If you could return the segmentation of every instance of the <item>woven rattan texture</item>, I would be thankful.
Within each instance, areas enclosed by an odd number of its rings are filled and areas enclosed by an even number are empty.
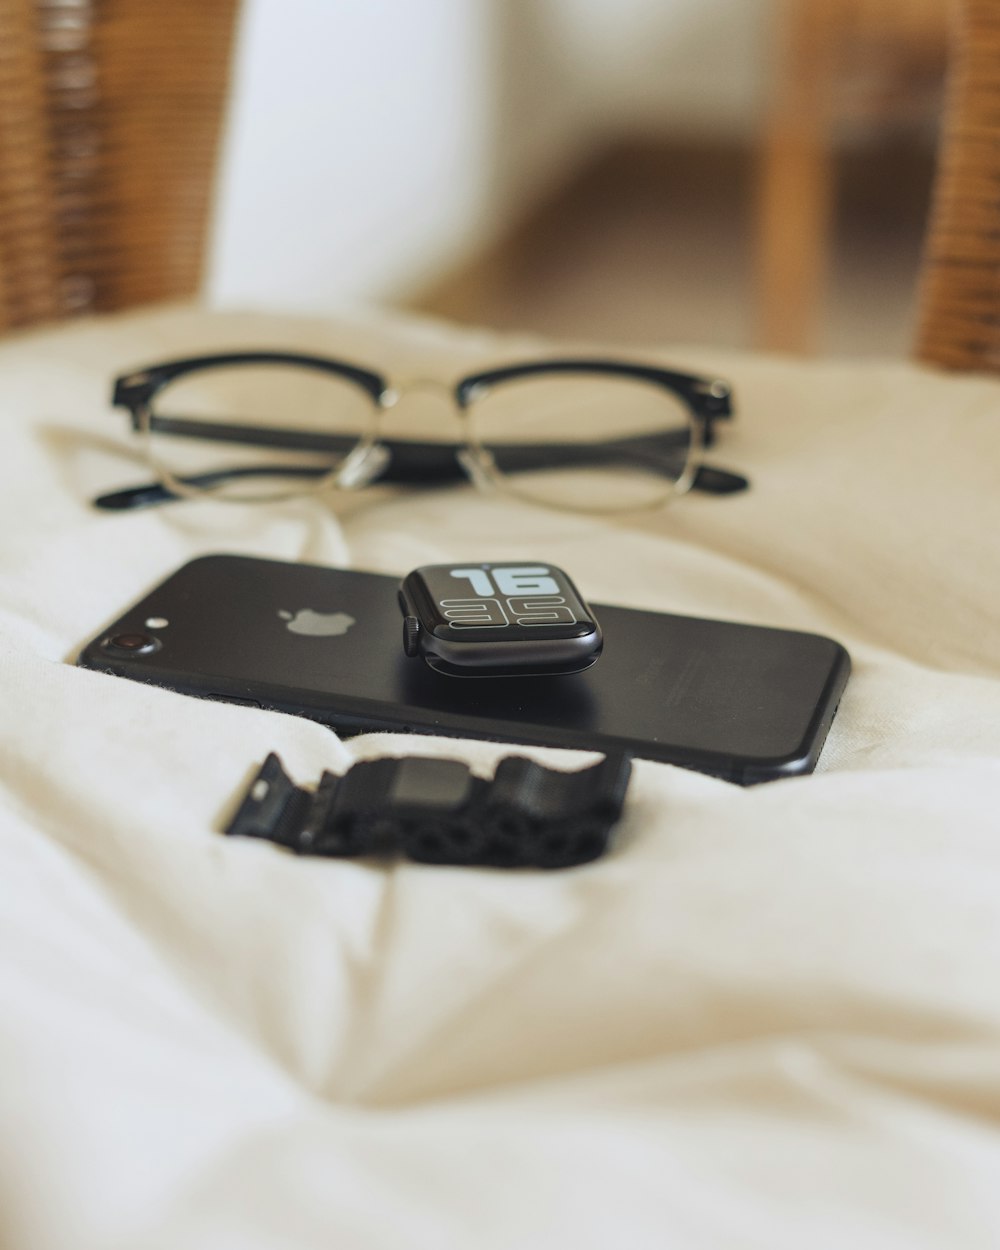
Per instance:
[[[94,310],[106,310],[190,295],[198,289],[221,118],[227,89],[236,0],[174,0],[161,4],[137,3],[133,0],[0,0],[0,330]]]
[[[951,60],[949,94],[930,225],[922,273],[917,354],[920,359],[954,368],[1000,371],[1000,0],[964,0],[957,14],[954,45]]]

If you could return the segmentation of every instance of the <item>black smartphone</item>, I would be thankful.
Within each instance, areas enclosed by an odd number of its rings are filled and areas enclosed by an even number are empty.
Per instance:
[[[808,772],[814,769],[850,671],[849,655],[837,641],[810,633],[597,604],[590,605],[604,635],[601,660],[581,673],[544,676],[461,678],[442,674],[403,652],[398,578],[366,572],[229,555],[212,555],[189,562],[119,618],[83,649],[78,661],[83,667],[161,685],[183,693],[291,712],[320,721],[345,734],[373,731],[418,732],[609,752],[624,750],[640,757],[677,764],[745,785]]]

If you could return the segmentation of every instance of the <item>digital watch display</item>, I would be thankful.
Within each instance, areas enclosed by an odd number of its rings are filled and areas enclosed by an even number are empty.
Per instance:
[[[546,562],[511,562],[423,566],[408,574],[400,585],[399,600],[403,616],[403,643],[406,656],[421,657],[435,672],[465,677],[553,675],[578,672],[597,662],[603,644],[600,626],[566,572]]]

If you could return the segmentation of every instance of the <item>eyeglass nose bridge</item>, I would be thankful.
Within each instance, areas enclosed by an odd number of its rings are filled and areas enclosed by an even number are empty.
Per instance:
[[[467,443],[467,424],[465,411],[457,400],[453,384],[434,377],[418,376],[392,382],[379,398],[377,418],[377,436],[419,440],[424,437],[441,439],[461,445]]]
[[[379,398],[375,446],[397,460],[408,442],[422,443],[426,440],[450,449],[456,468],[482,490],[494,489],[489,472],[491,459],[474,442],[471,436],[469,416],[466,406],[460,401],[455,383],[433,377],[416,376],[392,381]],[[421,407],[428,399],[445,403],[434,402],[430,416]],[[387,423],[385,414],[392,414],[392,419]]]
[[[394,381],[384,390],[379,398],[379,407],[383,410],[392,410],[398,408],[401,403],[422,395],[436,395],[446,400],[450,411],[454,414],[459,407],[453,385],[438,378],[419,376]]]

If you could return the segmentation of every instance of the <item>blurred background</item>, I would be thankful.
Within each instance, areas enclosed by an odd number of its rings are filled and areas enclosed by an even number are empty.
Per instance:
[[[465,322],[610,343],[705,343],[826,354],[903,355],[910,348],[916,279],[934,164],[946,51],[946,0],[485,0],[178,0],[156,7],[133,0],[0,0],[0,309],[7,325],[197,293],[211,305],[324,312],[369,303],[409,308]]]

